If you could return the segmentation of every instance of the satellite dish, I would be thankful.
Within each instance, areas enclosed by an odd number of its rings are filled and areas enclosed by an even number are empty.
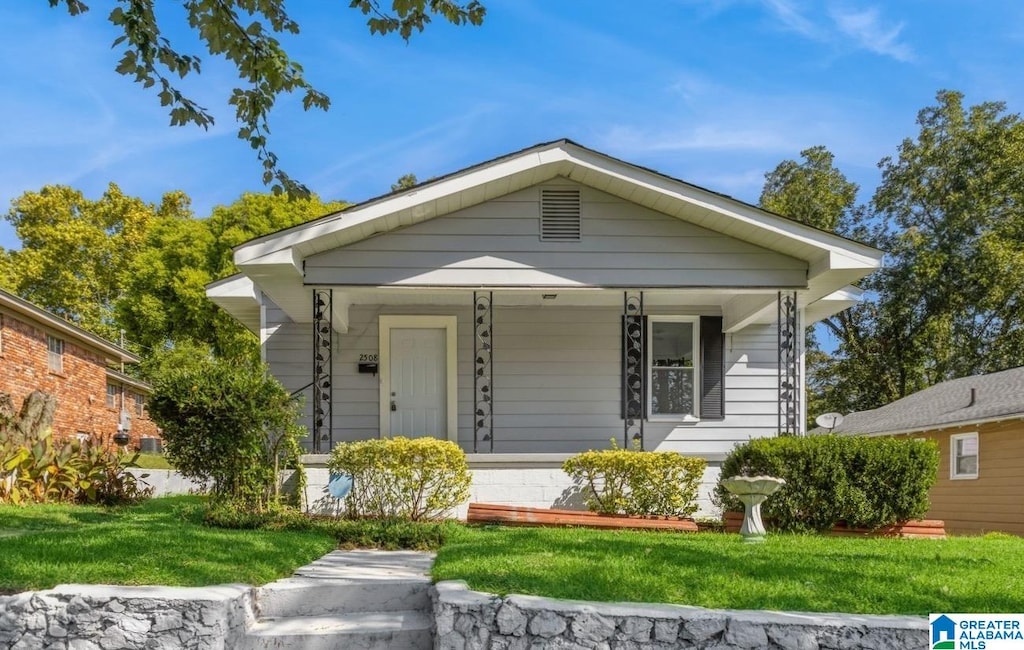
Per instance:
[[[843,421],[843,416],[839,413],[832,412],[819,415],[815,420],[816,424],[821,427],[829,429],[830,432],[840,425]]]

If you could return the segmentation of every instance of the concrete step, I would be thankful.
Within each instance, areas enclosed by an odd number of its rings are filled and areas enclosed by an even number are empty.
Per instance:
[[[273,618],[260,620],[248,629],[242,646],[243,650],[334,650],[338,648],[357,650],[429,650],[433,647],[432,616],[426,611],[394,611],[390,612],[364,612],[332,616],[308,616]]]
[[[408,610],[429,610],[431,606],[429,593],[430,579],[425,576],[379,576],[375,578],[313,578],[297,577],[280,580],[258,588],[256,595],[256,609],[259,617],[270,618],[330,615],[363,612],[382,612]]]

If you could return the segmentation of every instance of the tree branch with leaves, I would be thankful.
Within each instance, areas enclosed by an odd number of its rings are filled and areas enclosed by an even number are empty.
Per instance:
[[[304,198],[310,194],[308,188],[285,172],[269,145],[270,115],[281,94],[301,93],[303,109],[329,110],[331,101],[327,94],[314,87],[305,77],[302,65],[291,59],[276,36],[300,34],[300,25],[285,12],[284,0],[182,0],[188,24],[212,55],[226,59],[237,69],[242,85],[233,89],[226,102],[234,108],[239,128],[237,135],[254,150],[262,166],[262,181],[274,191]],[[173,46],[154,10],[154,0],[119,0],[108,16],[111,23],[122,31],[112,45],[124,49],[115,71],[156,92],[161,105],[168,108],[171,126],[193,125],[206,130],[215,123],[214,115],[182,91],[175,80],[201,73],[201,59],[197,54],[183,52]],[[454,0],[394,0],[388,10],[375,0],[352,0],[348,6],[366,16],[370,34],[388,35],[395,32],[405,41],[425,29],[435,15],[457,26],[482,24],[487,9],[477,0],[462,3]],[[64,6],[71,16],[79,16],[91,8],[84,0],[46,0],[51,7]]]

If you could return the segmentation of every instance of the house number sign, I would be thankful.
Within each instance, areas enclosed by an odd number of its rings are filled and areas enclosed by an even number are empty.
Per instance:
[[[377,363],[379,355],[376,353],[364,353],[359,355],[358,361],[362,363]]]

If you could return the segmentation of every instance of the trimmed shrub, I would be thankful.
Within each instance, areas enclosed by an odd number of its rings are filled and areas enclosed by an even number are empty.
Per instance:
[[[298,405],[280,383],[270,375],[265,364],[238,360],[216,359],[194,348],[183,347],[163,354],[150,370],[154,391],[148,407],[153,418],[162,428],[167,458],[183,476],[201,481],[211,481],[213,501],[229,500],[258,512],[281,500],[280,469],[294,468],[299,474],[300,485],[303,479],[298,440],[306,432],[297,424]]]
[[[785,479],[787,483],[762,504],[762,516],[772,527],[783,531],[800,532],[829,530],[839,522],[844,522],[849,526],[873,529],[923,517],[929,507],[929,491],[937,477],[939,450],[934,442],[908,439],[855,437],[825,435],[806,437],[790,436],[752,440],[733,449],[722,464],[721,477],[767,475]],[[719,483],[715,493],[715,502],[726,510],[743,510],[740,502]]]
[[[257,513],[229,503],[219,503],[213,505],[203,513],[203,524],[221,528],[253,530],[322,532],[335,538],[340,548],[375,548],[387,550],[407,549],[416,550],[437,550],[458,530],[459,524],[450,521],[440,522],[413,521],[392,519],[340,519],[332,517],[311,516],[290,508],[284,508]]]
[[[417,521],[441,518],[452,509],[468,499],[471,479],[465,454],[454,442],[432,438],[416,438],[395,437],[338,444],[332,451],[328,464],[330,470],[349,474],[353,480],[352,490],[345,501],[349,516]]]
[[[566,460],[561,468],[578,484],[582,485],[586,493],[586,504],[591,511],[603,514],[622,514],[642,516],[669,516],[688,517],[697,510],[697,491],[706,467],[705,459],[687,457],[674,452],[633,451],[614,448],[610,450],[584,452]]]

